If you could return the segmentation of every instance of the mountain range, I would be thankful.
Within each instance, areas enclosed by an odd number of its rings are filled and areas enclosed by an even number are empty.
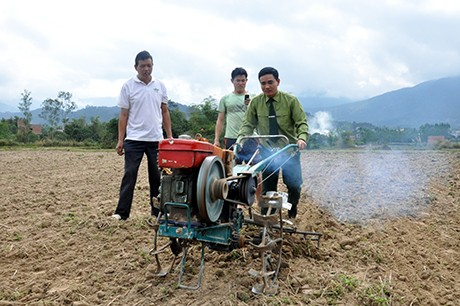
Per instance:
[[[424,124],[449,123],[451,127],[456,129],[460,128],[460,76],[453,76],[421,83],[413,87],[404,88],[379,95],[366,100],[351,102],[347,99],[343,98],[313,97],[299,97],[305,111],[311,115],[321,111],[328,112],[334,121],[363,122],[370,123],[377,126],[385,126],[391,128],[418,128]],[[88,120],[92,117],[99,116],[100,121],[104,122],[118,117],[119,110],[117,106],[110,107],[102,106],[88,106],[72,113],[70,119],[86,118]],[[16,116],[22,117],[22,113],[12,111],[10,106],[0,102],[0,118],[10,118]],[[32,123],[39,124],[46,123],[39,116],[41,109],[32,110]],[[188,106],[184,105],[179,102],[177,107],[188,115]]]
[[[389,92],[383,94],[366,100],[327,107],[304,107],[304,110],[312,114],[318,111],[324,111],[329,113],[335,121],[366,122],[377,126],[398,127],[410,127],[417,128],[424,124],[448,123],[454,128],[460,128],[460,76],[456,76],[423,82],[413,87],[401,89]]]

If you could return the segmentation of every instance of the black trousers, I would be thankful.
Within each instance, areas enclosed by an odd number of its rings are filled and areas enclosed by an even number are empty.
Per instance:
[[[158,142],[137,141],[131,140],[125,140],[124,145],[124,156],[125,162],[124,171],[124,175],[121,182],[119,200],[114,214],[119,214],[123,219],[127,219],[129,217],[133,199],[134,191],[137,179],[139,167],[143,158],[144,154],[147,156],[148,166],[148,174],[150,190],[150,202],[152,215],[157,215],[159,211],[153,207],[152,197],[158,197],[161,180],[160,171],[158,167]]]
[[[281,168],[283,181],[288,190],[288,202],[292,204],[292,208],[289,212],[289,217],[296,217],[297,213],[297,206],[300,199],[301,191],[301,186],[303,182],[302,175],[302,170],[300,160],[300,152],[296,152],[292,159],[286,160],[290,157],[282,155],[274,160],[262,174],[263,183],[262,186],[262,194],[264,194],[268,191],[278,191],[277,187],[279,178],[279,173]]]
[[[224,143],[225,149],[229,150],[236,142],[237,139],[235,138],[224,138]]]

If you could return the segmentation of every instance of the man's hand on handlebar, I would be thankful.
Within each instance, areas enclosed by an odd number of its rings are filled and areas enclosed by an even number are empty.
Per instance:
[[[296,141],[298,142],[297,143],[299,150],[301,150],[306,149],[307,145],[307,144],[304,140],[300,139]]]
[[[242,147],[242,145],[240,143],[236,142],[232,145],[233,147],[234,154],[235,153],[237,153],[241,151]]]

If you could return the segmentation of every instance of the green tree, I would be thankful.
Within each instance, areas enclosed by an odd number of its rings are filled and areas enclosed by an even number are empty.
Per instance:
[[[58,93],[58,98],[61,102],[62,112],[62,122],[64,126],[68,122],[70,113],[76,109],[77,107],[76,102],[75,102],[71,100],[72,96],[72,94],[68,92],[64,92],[62,91]]]
[[[428,136],[442,136],[449,137],[450,125],[447,123],[441,123],[439,124],[433,124],[435,125],[430,124],[426,124],[422,125],[419,129],[420,135],[422,141],[426,143]]]
[[[217,109],[217,100],[210,96],[203,100],[203,104],[193,105],[190,108],[190,117],[189,121],[190,125],[190,133],[193,137],[196,133],[200,133],[204,137],[212,140],[214,137],[215,125],[217,118],[218,114]]]
[[[330,138],[331,133],[325,135],[317,133],[313,133],[315,134],[310,135],[308,142],[308,144],[307,144],[309,149],[319,149],[324,148],[331,147]]]
[[[355,138],[351,131],[347,130],[348,131],[342,131],[340,132],[336,142],[337,147],[342,148],[350,148],[355,146]]]
[[[68,118],[70,113],[77,108],[75,101],[71,101],[72,93],[60,91],[56,99],[52,99],[48,98],[42,102],[42,110],[39,116],[47,121],[49,124],[51,132],[51,136],[53,137],[54,133],[59,127],[63,127],[68,122]]]
[[[18,116],[14,116],[14,117],[6,119],[2,119],[1,121],[6,123],[6,125],[8,128],[9,132],[13,135],[17,134],[18,130],[18,126],[17,123],[20,118]]]
[[[85,118],[80,118],[78,119],[74,119],[70,122],[65,125],[64,130],[64,134],[68,136],[66,137],[70,140],[73,140],[77,142],[81,142],[91,137],[91,132],[86,123],[86,122]]]
[[[172,128],[172,133],[174,138],[176,138],[180,135],[188,133],[190,129],[190,125],[187,119],[186,118],[186,114],[180,110],[177,103],[172,101],[169,101],[169,109],[171,118]]]
[[[32,101],[31,92],[24,89],[24,92],[20,94],[22,97],[20,101],[18,106],[19,110],[23,113],[24,117],[24,122],[27,129],[28,131],[29,129],[32,118],[32,114],[30,108]]]
[[[47,121],[49,126],[53,129],[57,128],[60,121],[61,113],[61,105],[60,101],[56,99],[52,99],[48,98],[42,102],[42,109],[40,114],[38,115],[42,118]]]
[[[0,139],[3,140],[11,140],[13,137],[13,133],[12,133],[8,123],[5,119],[2,119],[0,122]]]
[[[103,123],[101,123],[98,116],[90,118],[91,123],[87,125],[86,118],[82,117],[78,119],[74,119],[70,122],[67,123],[64,127],[64,132],[66,136],[67,134],[67,139],[72,140],[79,142],[84,142],[99,143],[103,136],[105,127]]]
[[[16,140],[20,142],[27,143],[35,141],[39,138],[36,135],[32,133],[31,125],[32,115],[30,108],[32,101],[31,92],[25,89],[23,93],[21,93],[21,99],[18,107],[21,111],[25,117],[22,118],[23,126],[18,125],[19,129],[16,135]]]
[[[100,141],[102,138],[104,127],[99,118],[99,116],[95,116],[97,117],[91,117],[90,122],[91,122],[89,126],[88,127],[90,134],[90,135],[89,139],[95,142],[100,142]]]
[[[115,148],[117,143],[118,137],[118,118],[113,118],[108,122],[104,124],[103,133],[102,131],[101,146],[104,148]]]

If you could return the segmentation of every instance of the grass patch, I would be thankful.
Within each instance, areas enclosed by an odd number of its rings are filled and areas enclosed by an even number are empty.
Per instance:
[[[339,274],[336,278],[332,280],[331,285],[329,290],[325,289],[324,295],[326,296],[328,303],[334,305],[344,297],[347,293],[352,292],[359,287],[361,283],[355,276],[343,274]]]
[[[380,284],[372,284],[363,289],[358,296],[363,305],[376,306],[386,306],[392,304],[392,299],[394,298],[394,294],[392,292],[392,288],[390,279],[386,280],[380,279]]]
[[[13,240],[16,241],[21,241],[23,238],[23,236],[19,233],[14,233]]]

